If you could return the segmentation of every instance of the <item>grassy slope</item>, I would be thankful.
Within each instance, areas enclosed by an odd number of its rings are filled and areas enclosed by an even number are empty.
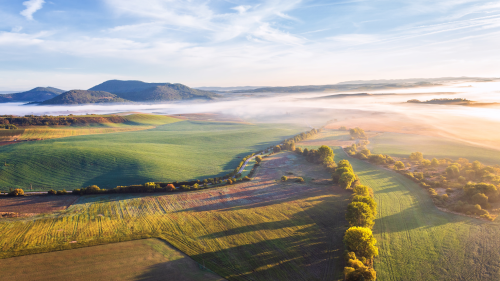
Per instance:
[[[0,267],[3,280],[161,280],[167,276],[170,280],[189,281],[224,280],[213,273],[202,271],[194,261],[162,241],[157,239],[146,239],[98,246],[57,252],[32,255],[2,260]]]
[[[82,136],[23,143],[0,147],[0,162],[7,162],[7,166],[0,166],[0,188],[18,187],[26,188],[33,184],[33,191],[41,188],[70,189],[96,184],[104,189],[120,185],[139,184],[150,181],[179,181],[225,174],[235,168],[240,160],[236,158],[267,147],[280,141],[284,138],[305,130],[304,128],[275,124],[248,125],[233,123],[219,123],[183,121],[159,126],[154,129],[132,132]],[[143,124],[159,122],[153,117],[144,117],[139,120],[135,119],[129,121]],[[152,118],[152,120],[142,120],[145,118]]]
[[[411,152],[419,151],[423,153],[425,158],[430,158],[434,157],[441,158],[450,158],[455,159],[462,158],[466,158],[472,161],[477,160],[489,164],[500,164],[500,151],[491,149],[478,147],[449,139],[409,134],[388,133],[384,133],[380,135],[370,139],[370,147],[373,153],[380,153],[400,157],[408,157]]]
[[[383,169],[353,158],[348,158],[363,183],[373,188],[375,197],[378,204],[378,213],[375,225],[374,232],[380,247],[380,255],[375,264],[378,279],[383,280],[500,280],[500,242],[498,238],[500,234],[500,225],[496,223],[489,223],[462,216],[446,213],[439,210],[434,206],[426,191],[410,180],[394,172]],[[347,156],[338,148],[335,153],[337,161]]]
[[[47,216],[19,219],[0,220],[0,257],[81,246],[150,236],[163,238],[182,251],[226,278],[234,280],[338,280],[342,273],[341,256],[343,251],[341,239],[346,228],[343,216],[350,193],[328,185],[289,183],[275,183],[283,173],[293,171],[296,176],[312,175],[317,179],[330,177],[320,166],[310,164],[292,154],[282,153],[266,159],[257,173],[256,180],[242,184],[218,189],[158,196],[134,195],[115,195],[85,196],[65,211]],[[73,240],[79,243],[68,244]]]
[[[123,132],[136,131],[151,129],[157,126],[178,122],[183,120],[167,116],[143,114],[124,115],[125,123],[90,123],[85,125],[57,126],[32,126],[14,130],[0,130],[0,141],[15,140],[50,139],[74,136],[100,134]],[[99,117],[95,115],[91,115],[88,117]]]

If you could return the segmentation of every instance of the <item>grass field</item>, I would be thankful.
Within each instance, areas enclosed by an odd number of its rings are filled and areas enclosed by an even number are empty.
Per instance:
[[[0,220],[0,257],[69,248],[101,243],[147,237],[159,237],[169,242],[177,248],[222,276],[231,280],[342,280],[342,237],[346,228],[344,215],[350,192],[331,185],[328,174],[320,165],[312,165],[291,153],[282,153],[266,158],[253,181],[221,188],[159,196],[135,195],[106,195],[84,196],[63,212],[39,217]],[[315,178],[314,182],[304,184],[278,181],[281,176],[290,173],[299,176]],[[17,257],[1,261],[12,261]]]
[[[486,222],[441,211],[435,207],[427,191],[420,187],[414,182],[399,174],[347,156],[340,148],[335,148],[335,162],[347,158],[351,163],[355,172],[359,177],[362,183],[373,188],[375,199],[378,205],[378,212],[373,231],[378,243],[380,256],[375,260],[375,268],[377,272],[377,280],[500,280],[500,224],[496,222]],[[306,146],[310,148],[318,148],[311,146]],[[322,139],[316,139],[319,143]]]
[[[160,240],[156,239],[148,239],[116,243],[92,247],[33,255],[1,260],[0,265],[0,270],[3,280],[167,280],[190,281],[212,281],[224,279],[199,267],[197,263],[182,253]]]
[[[13,130],[0,130],[0,141],[11,141],[15,139],[19,141],[26,140],[50,139],[84,135],[102,134],[145,130],[154,128],[156,126],[178,122],[182,120],[167,116],[146,114],[132,114],[123,117],[126,121],[123,123],[91,123],[86,125],[56,126],[31,126]]]
[[[234,169],[240,161],[237,156],[242,157],[277,143],[285,138],[306,130],[305,128],[279,124],[266,124],[250,125],[233,123],[182,121],[159,126],[153,129],[131,132],[81,136],[15,144],[0,147],[0,163],[7,164],[0,166],[0,189],[6,190],[11,187],[27,188],[32,184],[33,190],[50,189],[72,189],[95,184],[103,188],[111,188],[120,185],[140,184],[151,181],[162,182],[187,180],[207,177],[220,176]]]
[[[500,151],[471,145],[463,142],[456,141],[451,139],[441,138],[420,135],[391,133],[384,133],[371,139],[369,147],[372,151],[372,153],[383,154],[399,157],[408,157],[410,153],[418,151],[422,152],[425,158],[452,158],[450,159],[466,158],[470,161],[478,160],[487,164],[500,164]]]

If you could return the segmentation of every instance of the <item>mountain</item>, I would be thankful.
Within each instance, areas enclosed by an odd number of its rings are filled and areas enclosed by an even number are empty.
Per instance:
[[[40,102],[51,99],[63,93],[64,91],[56,88],[50,87],[38,87],[31,90],[24,92],[8,94],[0,95],[0,103],[11,102]]]
[[[39,104],[46,105],[69,104],[80,104],[97,103],[120,102],[129,102],[122,98],[121,98],[114,94],[108,92],[102,91],[78,90],[72,90],[63,93],[49,100],[47,100]]]
[[[207,91],[193,89],[182,84],[160,83],[148,83],[140,81],[110,80],[89,89],[91,91],[104,91],[115,94],[121,98],[137,102],[146,101],[150,102],[153,101],[167,101],[193,99],[212,99],[221,96],[217,94]]]

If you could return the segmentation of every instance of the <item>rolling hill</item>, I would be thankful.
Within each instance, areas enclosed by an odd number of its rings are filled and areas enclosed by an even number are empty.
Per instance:
[[[220,95],[207,91],[193,89],[182,84],[160,83],[148,83],[140,81],[110,80],[89,89],[91,91],[104,91],[115,94],[120,97],[127,100],[139,102],[142,101],[167,101],[193,99],[212,99],[220,96]]]
[[[78,104],[97,103],[120,102],[127,102],[127,100],[121,98],[114,94],[102,91],[76,90],[71,90],[55,97],[49,100],[44,101],[40,104],[45,105],[70,104]]]
[[[24,92],[14,93],[10,94],[0,95],[0,103],[11,102],[40,102],[54,98],[63,93],[64,91],[56,88],[50,87],[38,87],[31,90]]]

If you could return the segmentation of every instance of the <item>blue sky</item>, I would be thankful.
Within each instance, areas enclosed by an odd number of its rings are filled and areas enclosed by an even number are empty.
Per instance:
[[[0,90],[18,90],[41,86],[51,86],[67,89],[85,89],[109,79],[134,79],[152,82],[177,82],[192,86],[233,86],[256,85],[260,86],[330,84],[347,80],[458,76],[500,76],[500,1],[453,0],[371,1],[356,0],[324,1],[288,0],[250,1],[102,0],[71,1],[47,0],[34,0],[24,1],[0,0]]]

